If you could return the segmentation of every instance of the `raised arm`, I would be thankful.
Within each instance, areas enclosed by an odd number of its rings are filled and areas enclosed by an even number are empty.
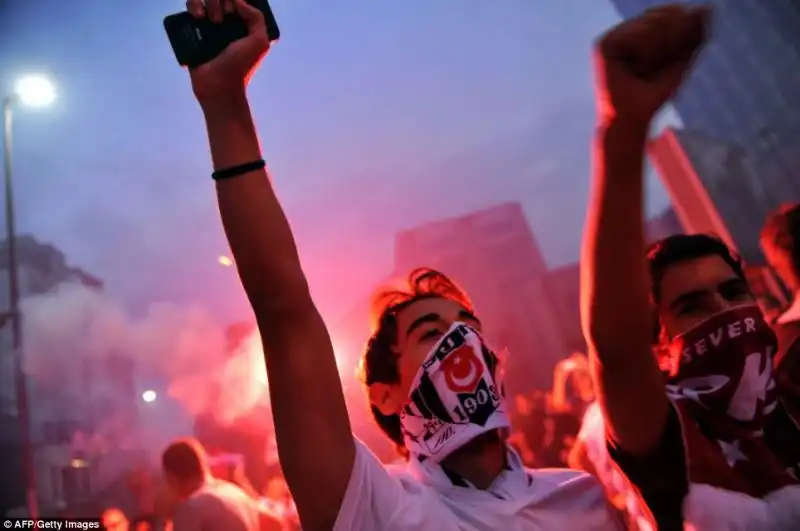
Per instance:
[[[702,28],[697,39],[697,19],[681,6],[670,5],[621,24],[602,37],[595,49],[596,78],[599,121],[593,146],[594,168],[581,259],[582,317],[600,404],[604,411],[609,437],[629,454],[645,456],[656,448],[665,427],[668,413],[668,403],[659,369],[652,353],[652,320],[649,299],[650,278],[645,256],[643,163],[649,125],[652,118],[678,87],[702,39]]]
[[[263,166],[217,182],[219,210],[239,275],[256,317],[264,348],[279,457],[305,529],[329,529],[333,526],[353,468],[355,448],[330,338],[323,321],[311,298],[290,227]],[[216,170],[235,168],[261,159],[262,155],[245,92],[247,81],[269,48],[262,15],[241,0],[230,3],[247,22],[249,35],[231,45],[213,61],[191,71],[192,86],[204,113],[213,163]],[[190,0],[187,7],[196,16],[220,19],[224,6],[220,0],[209,0],[204,8],[202,0]]]

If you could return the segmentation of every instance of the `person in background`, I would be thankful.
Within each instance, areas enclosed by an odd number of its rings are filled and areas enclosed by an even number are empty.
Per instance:
[[[551,459],[550,466],[569,466],[570,454],[577,441],[577,436],[581,426],[581,421],[587,408],[594,400],[593,382],[589,368],[588,359],[584,353],[576,352],[568,357],[558,362],[554,368],[553,387],[549,397],[549,416],[551,421],[548,425],[548,438],[550,449],[546,453]]]
[[[657,529],[682,530],[685,522],[699,531],[723,529],[800,529],[800,485],[787,468],[796,465],[768,440],[779,405],[771,372],[776,337],[759,310],[745,278],[741,261],[717,238],[703,234],[671,236],[646,251],[644,232],[644,188],[643,165],[650,123],[656,113],[676,93],[704,41],[711,11],[705,5],[667,4],[622,23],[601,37],[595,49],[596,89],[599,124],[594,144],[595,166],[581,260],[581,296],[583,325],[589,349],[599,404],[603,412],[609,454],[636,489]],[[800,448],[797,429],[787,430]]]
[[[244,465],[244,457],[240,454],[229,454],[223,453],[218,455],[209,457],[209,465],[212,476],[221,480],[227,481],[237,486],[250,497],[254,499],[258,499],[259,495],[245,474]]]
[[[800,202],[783,206],[769,216],[761,232],[760,239],[761,247],[767,261],[779,277],[791,294],[791,301],[789,306],[775,322],[780,325],[800,322]]]
[[[128,519],[124,512],[120,509],[115,507],[110,507],[105,510],[101,516],[101,521],[106,531],[130,531],[130,524]]]
[[[168,523],[171,526],[171,518],[178,501],[175,495],[163,479],[156,486],[154,505],[155,515],[157,524],[156,529],[159,531],[166,531]]]
[[[510,417],[511,427],[507,441],[519,454],[523,462],[527,466],[534,466],[536,455],[531,446],[529,434],[534,427],[534,418],[533,420],[534,407],[531,397],[521,393],[514,396],[513,407]]]
[[[572,413],[578,418],[582,417],[586,407],[594,401],[594,392],[592,379],[586,354],[576,352],[568,357],[558,362],[554,368],[553,385],[551,396],[551,407],[555,412]]]
[[[246,93],[248,82],[270,45],[262,14],[242,0],[231,3],[191,1],[187,5],[193,16],[221,20],[226,9],[233,9],[244,19],[249,35],[230,44],[216,59],[189,71],[193,89],[205,118],[213,164],[219,210],[237,270],[253,310],[263,344],[280,462],[305,531],[371,531],[493,529],[620,529],[621,523],[610,509],[596,480],[587,474],[568,470],[540,471],[525,469],[516,453],[502,441],[499,430],[509,427],[508,412],[497,366],[498,358],[482,339],[481,324],[464,292],[442,274],[431,270],[414,271],[403,288],[384,291],[376,298],[376,325],[364,355],[365,376],[373,413],[384,432],[398,445],[406,446],[410,454],[407,467],[388,469],[353,436],[330,335],[312,298],[289,224],[266,171]]]
[[[299,522],[296,508],[287,484],[282,475],[278,475],[271,478],[266,485],[261,502],[267,510],[279,517],[284,523],[284,531],[293,531],[299,529]]]
[[[780,347],[775,360],[776,377],[784,403],[796,422],[800,423],[800,202],[781,207],[768,218],[762,230],[760,240],[761,246],[768,263],[773,268],[792,295],[790,306],[774,321],[774,327],[777,333]]]
[[[174,531],[192,531],[204,529],[217,529],[229,531],[251,531],[282,530],[282,525],[279,519],[268,514],[259,508],[256,501],[238,487],[230,482],[214,478],[211,474],[207,457],[204,450],[198,442],[192,439],[182,439],[171,443],[162,454],[162,467],[167,483],[178,501],[174,509],[171,520]]]

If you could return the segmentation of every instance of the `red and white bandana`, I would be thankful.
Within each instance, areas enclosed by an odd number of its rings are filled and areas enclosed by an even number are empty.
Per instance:
[[[777,390],[772,371],[772,360],[777,344],[775,335],[756,306],[743,306],[714,316],[672,341],[670,348],[673,370],[667,389],[668,395],[677,406],[682,422],[691,482],[706,484],[758,497],[798,482],[785,469],[764,441],[763,430],[768,416],[775,410],[777,403]]]
[[[495,429],[511,427],[502,385],[498,381],[498,358],[484,343],[481,337],[474,329],[463,323],[455,323],[434,347],[412,382],[409,401],[401,412],[400,417],[406,446],[412,455],[437,462],[479,435]]]

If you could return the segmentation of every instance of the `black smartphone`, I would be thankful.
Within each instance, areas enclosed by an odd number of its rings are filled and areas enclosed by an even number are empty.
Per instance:
[[[182,12],[167,16],[164,20],[164,26],[175,56],[180,65],[192,68],[199,66],[210,61],[219,55],[231,43],[246,36],[248,32],[244,22],[238,14],[226,14],[223,20],[219,23],[215,23],[206,18],[198,19],[187,12]],[[263,13],[268,36],[271,42],[278,40],[280,33],[275,17],[267,0],[246,0],[249,4]]]

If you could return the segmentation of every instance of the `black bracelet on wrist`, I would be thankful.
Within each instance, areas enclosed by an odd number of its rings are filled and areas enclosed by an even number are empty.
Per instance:
[[[212,174],[212,179],[216,181],[224,180],[240,176],[253,171],[264,169],[266,165],[264,159],[250,162],[235,166],[214,171]]]

